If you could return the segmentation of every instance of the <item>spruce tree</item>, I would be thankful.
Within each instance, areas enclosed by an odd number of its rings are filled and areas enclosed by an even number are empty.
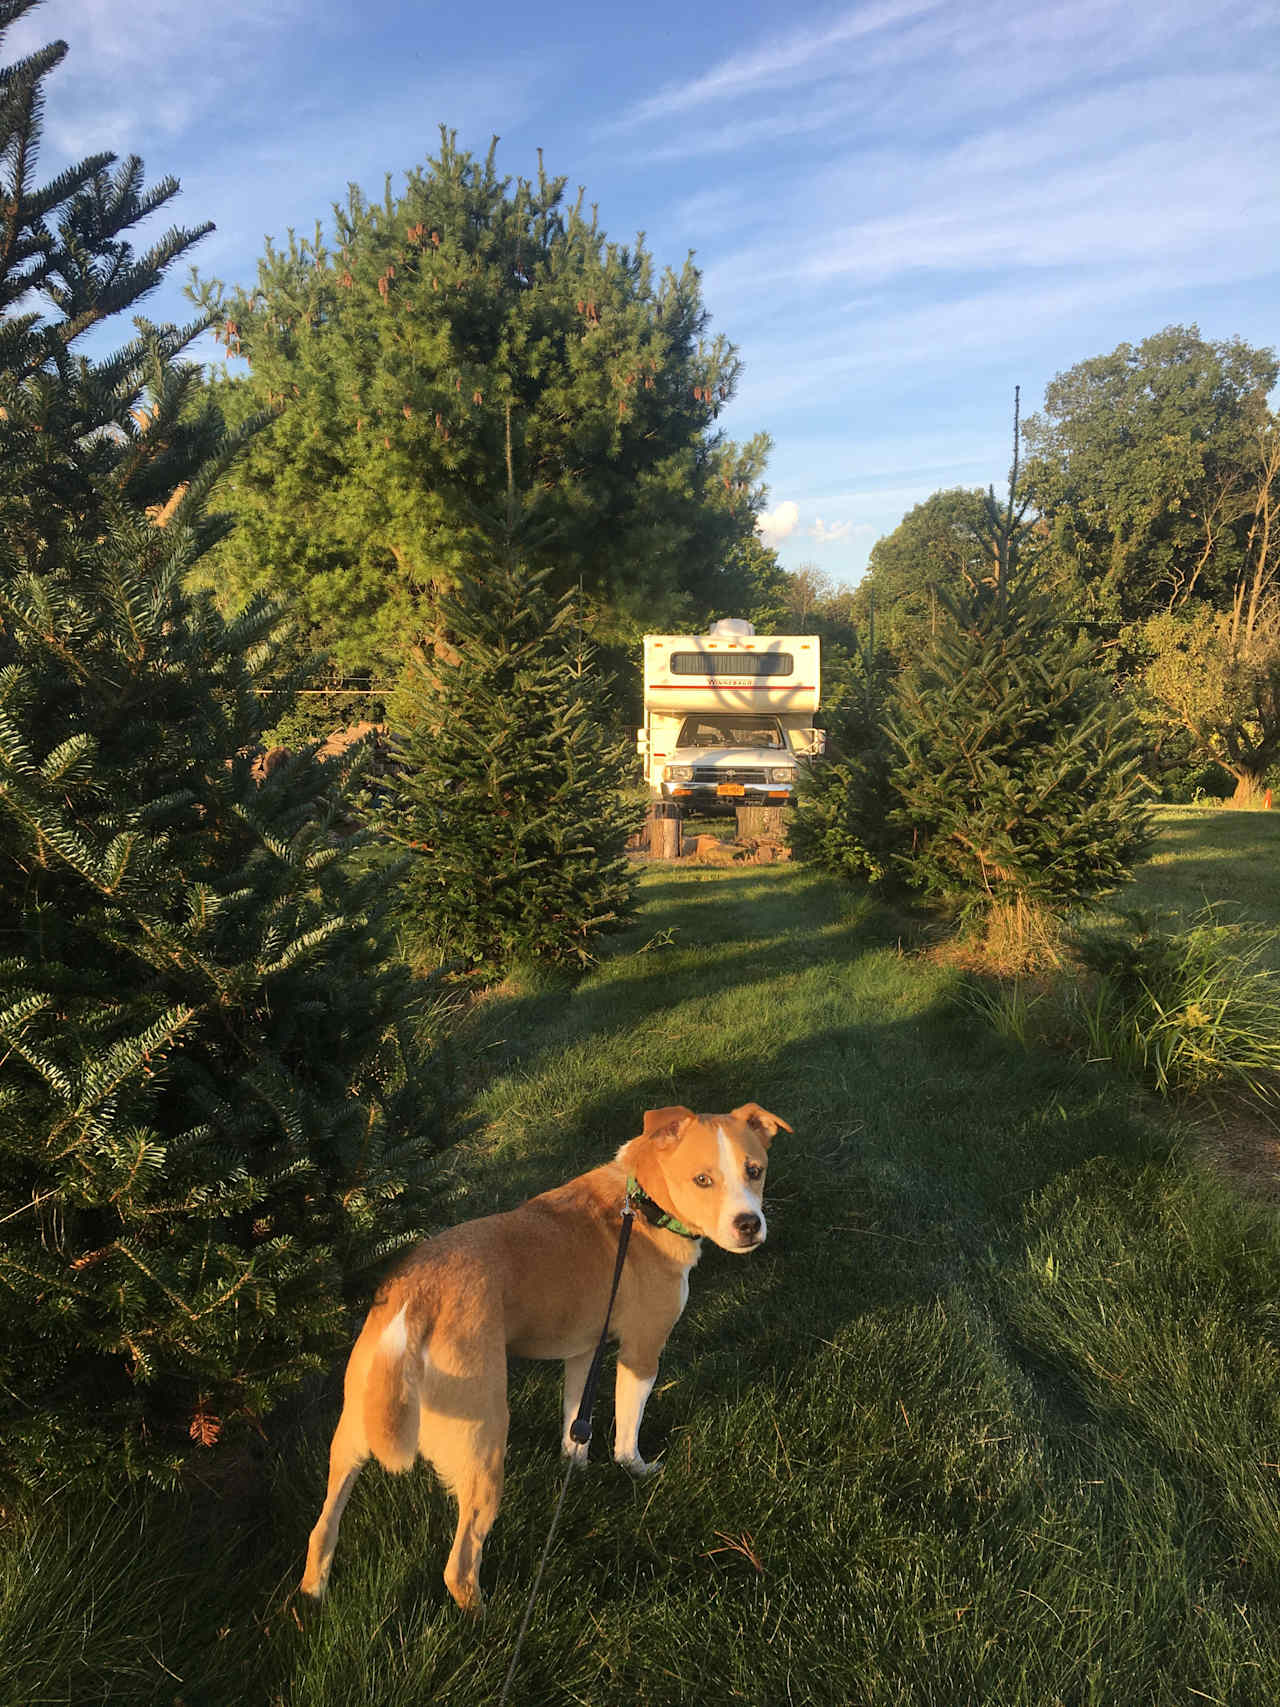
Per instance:
[[[794,854],[841,878],[890,889],[901,878],[894,857],[902,842],[902,833],[887,815],[897,800],[890,782],[894,753],[887,722],[894,677],[892,658],[876,643],[874,606],[869,614],[864,640],[847,659],[824,657],[824,724],[828,735],[825,757],[802,764],[789,837]]]
[[[1120,704],[1108,675],[1099,667],[1097,641],[1072,634],[1037,581],[1034,526],[1020,479],[1020,395],[1015,388],[1013,451],[1005,502],[989,486],[977,528],[987,550],[987,569],[970,572],[961,591],[938,592],[942,613],[928,650],[900,681],[887,725],[898,754],[889,779],[898,801],[889,817],[909,844],[896,857],[910,885],[960,916],[985,916],[988,926],[1003,908],[1021,922],[1028,908],[1052,915],[1115,890],[1148,842],[1147,785],[1139,770],[1141,747],[1137,722]]]
[[[986,585],[964,596],[941,595],[941,618],[930,651],[900,682],[888,726],[897,754],[889,778],[897,800],[889,817],[907,843],[897,858],[909,884],[956,914],[981,916],[1000,906],[1040,908],[1052,914],[1110,892],[1121,883],[1147,843],[1146,785],[1140,773],[1140,744],[1134,719],[1122,708],[1096,658],[1092,641],[1073,637],[1028,576],[1002,591]]]
[[[415,656],[405,694],[401,784],[393,818],[394,832],[415,855],[405,881],[405,913],[418,951],[494,973],[528,961],[579,971],[592,960],[598,938],[628,922],[634,906],[634,882],[623,850],[642,813],[622,797],[629,778],[628,754],[611,732],[593,646],[583,634],[573,596],[554,597],[547,587],[548,571],[527,569],[520,522],[510,495],[505,525],[490,529],[488,555],[440,601],[442,635],[431,652]]]
[[[137,302],[201,233],[174,229],[137,257],[125,233],[177,193],[171,179],[146,192],[140,162],[96,155],[41,187],[34,180],[43,81],[67,51],[61,42],[0,73],[0,1041],[0,1479],[19,1482],[93,1461],[169,1475],[191,1451],[213,1455],[333,1352],[344,1332],[343,1291],[418,1230],[413,1193],[433,1134],[411,1030],[407,974],[381,965],[374,880],[354,879],[340,825],[351,780],[304,753],[258,784],[253,749],[289,700],[276,666],[280,620],[260,603],[229,625],[183,585],[219,528],[205,501],[236,446],[199,398],[199,373],[180,356],[198,330],[148,326],[113,354],[90,360],[77,347],[86,331]],[[0,31],[30,9],[31,0],[0,0]]]

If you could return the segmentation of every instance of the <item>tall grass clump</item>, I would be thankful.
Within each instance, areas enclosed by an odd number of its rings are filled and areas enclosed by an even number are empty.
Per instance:
[[[1147,915],[1128,913],[1126,927],[1081,933],[1078,954],[1095,978],[1078,1001],[1092,1059],[1104,1059],[1147,1080],[1161,1095],[1172,1096],[1235,1090],[1273,1105],[1280,1105],[1280,977],[1262,961],[1276,933],[1222,921],[1213,908],[1205,908],[1186,929],[1170,933]]]

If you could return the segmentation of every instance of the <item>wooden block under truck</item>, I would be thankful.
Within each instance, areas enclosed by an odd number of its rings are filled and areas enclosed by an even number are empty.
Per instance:
[[[644,726],[638,731],[637,745],[652,792],[694,811],[730,810],[742,805],[788,805],[793,796],[799,759],[821,754],[826,737],[812,723],[820,704],[820,639],[816,636],[758,636],[749,622],[729,618],[715,623],[706,635],[645,635],[644,640]]]

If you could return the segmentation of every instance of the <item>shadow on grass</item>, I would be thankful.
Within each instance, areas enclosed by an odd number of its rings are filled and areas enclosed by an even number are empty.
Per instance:
[[[876,948],[890,948],[902,938],[901,921],[801,873],[767,870],[748,873],[695,872],[646,885],[641,920],[610,943],[596,972],[578,983],[548,977],[514,994],[496,992],[477,1008],[454,1041],[461,1072],[476,1095],[508,1068],[530,1076],[542,1058],[572,1044],[582,1047],[607,1030],[654,1019],[690,1000],[719,998],[741,987],[825,965],[834,968]]]
[[[745,1395],[778,1395],[830,1378],[830,1352],[871,1316],[892,1344],[896,1327],[981,1282],[988,1253],[1018,1249],[1026,1200],[1093,1154],[1140,1161],[1150,1142],[1120,1093],[1102,1077],[1005,1046],[951,1007],[949,975],[905,962],[896,949],[897,923],[800,871],[766,868],[744,873],[684,872],[647,883],[645,916],[583,984],[494,997],[464,1027],[455,1045],[472,1082],[478,1132],[441,1159],[440,1222],[509,1207],[602,1160],[639,1128],[643,1109],[678,1102],[713,1111],[756,1099],[795,1125],[773,1145],[767,1203],[769,1242],[747,1259],[706,1247],[645,1419],[643,1448],[668,1454],[663,1500],[681,1500],[680,1476],[710,1474],[717,1420]],[[299,1701],[326,1676],[361,1675],[366,1699],[404,1699],[392,1636],[431,1627],[435,1671],[415,1676],[416,1699],[447,1698],[451,1666],[471,1667],[465,1698],[480,1699],[474,1668],[494,1669],[495,1644],[460,1626],[439,1582],[453,1524],[448,1501],[427,1476],[363,1478],[344,1527],[340,1588],[349,1612],[306,1617],[289,1597],[323,1490],[323,1450],[336,1415],[336,1377],[280,1451],[258,1501],[239,1506],[153,1502],[145,1552],[109,1565],[142,1609],[119,1656],[74,1654],[75,1619],[65,1620],[65,1686],[48,1700]],[[503,1513],[486,1554],[485,1581],[500,1585],[489,1635],[507,1636],[548,1516],[543,1507],[558,1465],[559,1367],[552,1364],[513,1367],[510,1483]],[[591,1568],[601,1550],[627,1552],[604,1585],[591,1573],[600,1605],[628,1596],[637,1570],[667,1569],[633,1527],[651,1496],[607,1471],[574,1487],[554,1575]],[[598,1443],[611,1432],[608,1376],[595,1421]],[[40,1627],[38,1596],[18,1626]],[[644,946],[672,930],[672,946]],[[358,1608],[378,1609],[367,1627]]]

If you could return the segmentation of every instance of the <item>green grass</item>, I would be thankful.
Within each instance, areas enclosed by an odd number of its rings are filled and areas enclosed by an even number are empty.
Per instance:
[[[954,1002],[957,973],[911,956],[886,918],[802,868],[649,868],[641,922],[580,986],[515,987],[477,1006],[454,1044],[469,1079],[459,1144],[441,1160],[434,1213],[440,1223],[507,1205],[598,1160],[638,1129],[643,1109],[678,1101],[713,1110],[754,1098],[795,1125],[772,1151],[768,1245],[746,1260],[706,1250],[641,1432],[647,1457],[665,1449],[665,1474],[639,1486],[601,1460],[573,1481],[513,1699],[540,1707],[904,1704],[1272,1703],[1280,1697],[1280,1232],[1169,1153],[1170,1134],[1106,1071],[1002,1041]],[[230,1502],[56,1494],[0,1542],[0,1705],[100,1702],[478,1707],[495,1702],[559,1484],[557,1371],[526,1364],[514,1369],[507,1495],[482,1569],[491,1611],[479,1626],[458,1616],[440,1580],[453,1522],[428,1472],[364,1475],[345,1518],[328,1602],[317,1612],[290,1599],[321,1493],[331,1391],[274,1460],[264,1489]],[[610,1428],[607,1390],[596,1412],[597,1443]]]
[[[1150,857],[1136,870],[1134,881],[1114,898],[1113,906],[1172,914],[1187,924],[1208,904],[1224,907],[1224,918],[1280,929],[1280,811],[1238,811],[1215,806],[1159,806],[1154,809],[1158,837]],[[1280,968],[1279,945],[1272,952],[1271,963]]]

